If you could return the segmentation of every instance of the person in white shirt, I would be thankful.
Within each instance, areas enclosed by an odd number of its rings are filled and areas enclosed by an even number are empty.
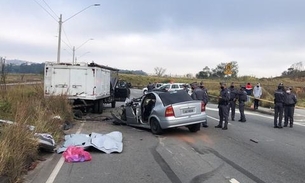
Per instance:
[[[254,104],[254,110],[257,110],[258,108],[260,99],[262,95],[262,86],[261,88],[260,83],[256,83],[258,84],[253,88]]]

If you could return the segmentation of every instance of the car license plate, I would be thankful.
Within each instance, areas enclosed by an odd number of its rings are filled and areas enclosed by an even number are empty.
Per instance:
[[[192,108],[186,108],[188,109],[183,109],[182,112],[183,114],[192,113],[194,112],[194,109]]]

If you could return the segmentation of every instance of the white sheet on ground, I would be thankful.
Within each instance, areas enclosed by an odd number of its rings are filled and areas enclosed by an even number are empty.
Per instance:
[[[69,146],[75,146],[82,147],[85,149],[91,147],[93,147],[99,150],[108,154],[113,153],[111,152],[116,152],[120,153],[123,149],[123,145],[122,140],[123,140],[122,133],[118,131],[116,131],[106,134],[102,134],[93,132],[90,134],[74,134],[66,135],[65,137],[65,141],[62,146],[58,149],[57,148],[57,153],[61,153],[65,151]]]

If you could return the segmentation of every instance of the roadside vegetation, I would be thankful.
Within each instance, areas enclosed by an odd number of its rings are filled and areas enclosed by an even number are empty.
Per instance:
[[[34,133],[48,133],[52,135],[57,143],[63,135],[62,126],[65,121],[72,121],[73,117],[71,108],[64,96],[49,98],[44,98],[43,85],[39,85],[27,85],[9,86],[1,85],[0,98],[0,119],[5,120],[9,120],[16,123],[13,125],[0,125],[0,177],[4,177],[8,178],[10,182],[22,182],[21,176],[30,168],[32,163],[38,159],[38,142],[34,137]],[[29,130],[28,125],[32,125],[36,128],[33,131]],[[61,121],[53,117],[55,116],[61,116]]]

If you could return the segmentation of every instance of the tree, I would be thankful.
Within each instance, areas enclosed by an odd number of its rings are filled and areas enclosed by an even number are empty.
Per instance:
[[[193,78],[193,74],[189,73],[185,75],[187,76],[185,77],[189,78]]]
[[[211,73],[211,71],[209,67],[207,66],[206,66],[201,70],[203,71],[200,71],[197,75],[196,73],[196,78],[201,79],[207,78],[210,77]]]
[[[225,72],[226,69],[228,64],[230,63],[231,65],[230,64],[231,77],[237,77],[238,71],[238,63],[236,61],[232,61],[228,63],[222,63],[218,65],[217,65],[215,69],[212,69],[211,76],[211,77],[215,77],[222,78],[226,75]]]
[[[293,76],[297,74],[298,73],[299,73],[304,70],[303,67],[303,66],[302,62],[298,62],[293,64],[287,69],[287,71],[282,72],[282,76]]]
[[[160,77],[164,75],[166,71],[167,70],[161,67],[155,67],[154,70],[156,75]]]

